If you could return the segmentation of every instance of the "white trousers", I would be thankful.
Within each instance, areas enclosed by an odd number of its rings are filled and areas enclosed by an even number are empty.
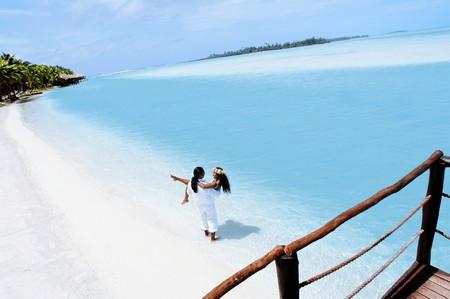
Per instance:
[[[211,233],[213,233],[217,232],[218,228],[218,223],[216,209],[214,203],[211,203],[208,207],[202,206],[204,207],[198,207],[200,213],[201,221],[201,229],[203,230],[207,230]]]

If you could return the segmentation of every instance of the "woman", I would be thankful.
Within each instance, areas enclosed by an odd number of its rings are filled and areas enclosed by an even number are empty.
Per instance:
[[[203,179],[204,175],[203,168],[198,167],[194,169],[194,175],[191,181],[171,175],[171,178],[175,181],[179,181],[187,185],[186,191],[187,195],[193,197],[201,216],[201,228],[207,237],[211,232],[211,241],[215,241],[219,238],[216,235],[218,227],[218,223],[216,210],[214,202],[221,194],[221,188],[226,194],[231,192],[229,181],[223,169],[219,167],[213,168],[213,176],[214,180],[212,183],[208,183]],[[199,185],[202,188],[198,188]]]
[[[171,178],[175,181],[179,181],[185,184],[186,186],[185,192],[185,196],[182,202],[180,203],[183,205],[190,201],[188,200],[189,196],[187,190],[188,192],[188,187],[189,181],[195,193],[196,191],[197,193],[197,184],[199,180],[204,178],[205,173],[203,168],[201,167],[196,167],[193,172],[193,176],[190,181],[189,180],[182,178],[177,177],[171,174]]]
[[[213,182],[206,184],[201,183],[197,184],[204,189],[213,188],[214,190],[218,190],[222,189],[223,192],[227,193],[231,193],[230,184],[224,170],[220,167],[216,167],[212,169],[213,171]]]
[[[230,184],[224,170],[220,167],[214,167],[213,170],[213,182],[205,184],[200,182],[198,185],[203,188],[206,189],[212,188],[219,191],[222,187],[222,191],[226,193],[231,193]],[[198,175],[201,175],[200,179],[204,179],[204,171],[202,167],[198,167],[194,169],[194,175],[191,180],[193,183],[195,178],[195,184],[200,181]],[[182,178],[177,177],[171,174],[171,178],[175,181],[179,181],[187,185],[189,184],[189,180]],[[183,205],[189,202],[189,196],[187,190],[187,186],[186,187],[185,192],[185,196],[181,204]],[[197,168],[201,169],[202,173],[198,171]]]

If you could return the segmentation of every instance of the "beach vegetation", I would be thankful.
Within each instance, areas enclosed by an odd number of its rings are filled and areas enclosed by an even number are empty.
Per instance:
[[[17,58],[13,55],[3,53],[0,57],[0,103],[9,103],[26,98],[32,95],[42,93],[42,90],[58,87],[62,87],[80,82],[86,77],[75,74],[72,70],[59,66],[37,65]]]

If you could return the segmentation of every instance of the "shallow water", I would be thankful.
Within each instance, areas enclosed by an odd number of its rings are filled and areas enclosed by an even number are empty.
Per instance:
[[[301,48],[195,62],[90,78],[79,85],[54,91],[24,106],[25,123],[73,162],[74,167],[83,169],[97,185],[153,212],[169,229],[200,246],[209,246],[196,230],[198,218],[194,205],[179,206],[184,188],[169,180],[169,172],[189,178],[193,168],[201,164],[211,176],[211,167],[220,166],[227,170],[232,186],[232,194],[217,201],[222,241],[210,249],[211,254],[234,265],[245,266],[278,244],[286,244],[321,226],[333,217],[395,182],[439,149],[449,154],[450,140],[445,133],[450,131],[450,29],[441,29],[374,37]],[[305,279],[355,253],[382,235],[413,209],[423,198],[426,192],[427,174],[404,190],[338,229],[337,233],[300,252],[300,279]],[[302,294],[332,298],[350,293],[362,281],[354,281],[352,271],[363,274],[373,273],[401,247],[421,227],[419,214],[396,235],[377,247],[374,252],[346,269],[305,289]],[[379,297],[412,262],[415,256],[415,244],[361,294],[361,298]],[[432,264],[450,270],[448,241],[436,236]],[[277,295],[274,265],[256,276],[271,294]],[[444,231],[450,231],[450,205],[443,201],[439,226]]]

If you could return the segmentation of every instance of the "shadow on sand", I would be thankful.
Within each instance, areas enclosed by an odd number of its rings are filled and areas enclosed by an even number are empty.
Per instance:
[[[237,222],[233,220],[226,220],[224,224],[220,225],[219,226],[220,238],[223,239],[242,239],[254,233],[259,233],[260,229],[259,227],[253,226],[245,225],[239,222]]]

